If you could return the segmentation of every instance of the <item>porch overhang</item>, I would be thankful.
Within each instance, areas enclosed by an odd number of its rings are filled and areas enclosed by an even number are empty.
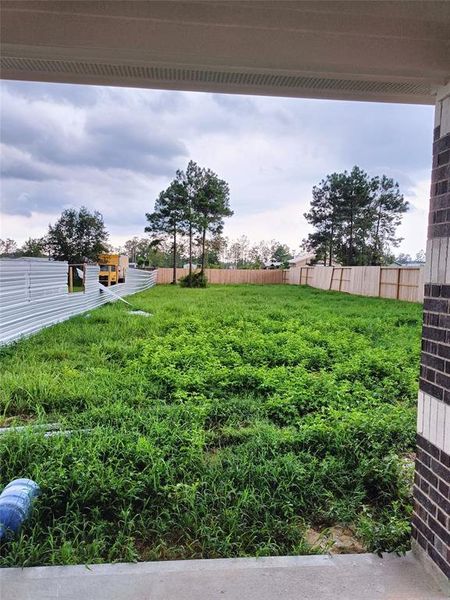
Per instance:
[[[450,81],[450,7],[446,1],[286,1],[145,1],[125,0],[94,2],[82,0],[3,0],[1,10],[1,74],[4,79],[92,84],[199,91],[424,104],[434,104],[436,89]]]

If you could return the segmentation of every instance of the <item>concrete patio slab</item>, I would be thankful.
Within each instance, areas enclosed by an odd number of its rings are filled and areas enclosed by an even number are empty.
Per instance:
[[[11,568],[0,570],[0,600],[246,600],[443,600],[449,598],[425,572],[419,562],[410,553],[403,557],[386,555],[383,559],[371,554],[328,556],[310,556],[152,562],[132,564],[110,564],[87,566],[36,567],[23,569]]]

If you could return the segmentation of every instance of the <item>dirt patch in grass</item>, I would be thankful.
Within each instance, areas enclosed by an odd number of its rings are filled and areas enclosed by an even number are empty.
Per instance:
[[[342,527],[337,525],[332,527],[321,530],[311,528],[306,531],[305,538],[313,551],[319,551],[320,553],[339,554],[354,554],[367,552],[367,548],[362,543],[356,536],[353,530],[348,527]]]

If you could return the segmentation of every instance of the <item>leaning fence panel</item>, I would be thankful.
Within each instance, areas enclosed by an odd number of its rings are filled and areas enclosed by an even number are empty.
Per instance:
[[[9,343],[25,335],[29,335],[49,326],[65,320],[75,315],[98,307],[112,300],[99,289],[99,267],[95,265],[86,265],[85,271],[84,292],[76,293],[68,293],[68,263],[35,259],[14,259],[12,260],[0,260],[0,305],[1,311],[0,334],[0,344]],[[128,269],[125,283],[114,286],[114,292],[120,296],[126,296],[152,287],[156,282],[156,272]]]
[[[300,267],[299,272],[294,268],[292,274],[286,276],[286,281],[291,284],[307,285],[325,290],[339,291],[359,295],[403,300],[413,302],[423,302],[424,267],[398,267],[360,266],[348,267],[334,266],[336,267],[315,266],[313,267]]]

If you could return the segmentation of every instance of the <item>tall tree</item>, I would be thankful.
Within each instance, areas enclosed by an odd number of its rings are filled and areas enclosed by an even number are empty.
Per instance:
[[[131,239],[126,241],[124,245],[125,252],[126,252],[131,262],[136,263],[138,254],[139,247],[141,240],[136,236],[135,236]]]
[[[420,251],[416,253],[415,260],[416,261],[425,263],[426,261],[426,252],[425,254],[424,250],[420,250]]]
[[[47,257],[47,247],[48,245],[46,237],[40,238],[28,238],[24,243],[20,249],[21,256],[32,257]]]
[[[245,268],[250,257],[250,241],[246,235],[242,235],[228,245],[228,260],[232,263],[235,268]]]
[[[355,165],[350,173],[345,172],[338,175],[337,192],[340,202],[337,227],[339,234],[339,238],[336,249],[336,255],[339,263],[347,265],[361,265],[368,264],[367,246],[373,221],[373,209],[371,205],[372,201],[373,183],[366,172]]]
[[[218,236],[223,232],[224,222],[224,218],[232,216],[233,212],[229,205],[229,187],[227,183],[221,179],[211,170],[208,169],[203,172],[203,183],[197,194],[193,205],[193,209],[196,215],[196,223],[199,235],[199,244],[201,248],[201,273],[203,274],[205,268],[206,250],[205,252],[207,234],[209,233],[213,236]]]
[[[328,176],[313,188],[313,197],[310,209],[304,216],[315,229],[303,243],[303,249],[316,252],[316,258],[329,265],[335,260],[344,265],[358,265],[381,264],[392,257],[390,247],[398,245],[400,239],[395,237],[396,230],[401,221],[402,215],[408,208],[408,204],[400,193],[398,184],[385,176],[370,178],[366,172],[355,165],[351,172],[335,173]]]
[[[210,170],[199,167],[194,161],[190,161],[185,172],[180,170],[176,172],[176,177],[165,191],[161,193],[156,203],[154,212],[146,215],[149,224],[145,230],[157,234],[169,234],[172,238],[172,251],[173,283],[176,283],[176,267],[179,236],[187,236],[188,244],[189,275],[185,283],[189,287],[192,283],[193,242],[195,237],[201,249],[201,274],[203,275],[206,262],[206,245],[208,232],[214,238],[218,238],[223,230],[223,218],[233,214],[229,206],[229,190],[228,185]]]
[[[2,256],[6,257],[15,255],[17,251],[17,245],[16,241],[10,238],[5,238],[7,239],[0,239],[0,256]]]
[[[177,180],[181,182],[185,189],[186,199],[185,203],[186,221],[186,231],[188,238],[189,280],[192,274],[193,247],[194,235],[197,230],[199,225],[198,220],[198,215],[195,211],[199,201],[199,194],[201,194],[204,183],[204,169],[201,169],[194,161],[190,160],[187,167],[186,172],[177,171]]]
[[[56,260],[64,260],[70,263],[81,263],[87,260],[95,263],[98,259],[98,255],[108,250],[108,234],[105,227],[102,215],[97,211],[92,213],[84,206],[79,209],[66,209],[58,220],[53,226],[49,225],[47,240],[50,255]]]
[[[399,264],[406,264],[412,261],[412,259],[411,255],[405,253],[401,253],[396,257],[395,258],[395,262]]]
[[[390,248],[399,246],[401,239],[396,237],[396,229],[400,225],[403,213],[407,211],[409,206],[400,192],[398,183],[395,183],[394,180],[383,175],[382,177],[377,177],[372,180],[374,193],[373,202],[373,209],[375,213],[375,218],[373,222],[373,231],[371,247],[371,264],[376,265],[382,264],[385,256],[390,253]]]
[[[252,267],[257,268],[261,268],[270,260],[272,253],[272,249],[271,245],[265,241],[260,241],[259,243],[253,244],[248,253],[248,258],[250,263]]]
[[[281,263],[282,268],[287,268],[289,264],[289,261],[293,256],[291,251],[287,245],[277,242],[272,246],[272,257],[271,257],[273,261]]]
[[[165,191],[161,192],[155,204],[154,212],[145,214],[149,225],[145,229],[146,232],[161,234],[160,233],[171,235],[172,240],[172,263],[173,275],[172,284],[176,284],[177,252],[177,236],[184,233],[186,229],[186,189],[182,182],[175,179]]]
[[[222,237],[220,234],[206,241],[206,265],[209,267],[213,266],[216,267],[220,266],[221,257],[226,253],[228,243],[226,238]]]
[[[310,235],[306,244],[307,249],[314,249],[318,257],[323,261],[324,265],[328,264],[332,264],[333,257],[336,251],[335,242],[339,236],[338,227],[341,204],[341,196],[340,192],[343,182],[343,176],[336,173],[333,173],[320,182],[319,186],[314,186],[312,192],[312,199],[309,212],[304,215],[306,219],[315,229],[314,233]]]

